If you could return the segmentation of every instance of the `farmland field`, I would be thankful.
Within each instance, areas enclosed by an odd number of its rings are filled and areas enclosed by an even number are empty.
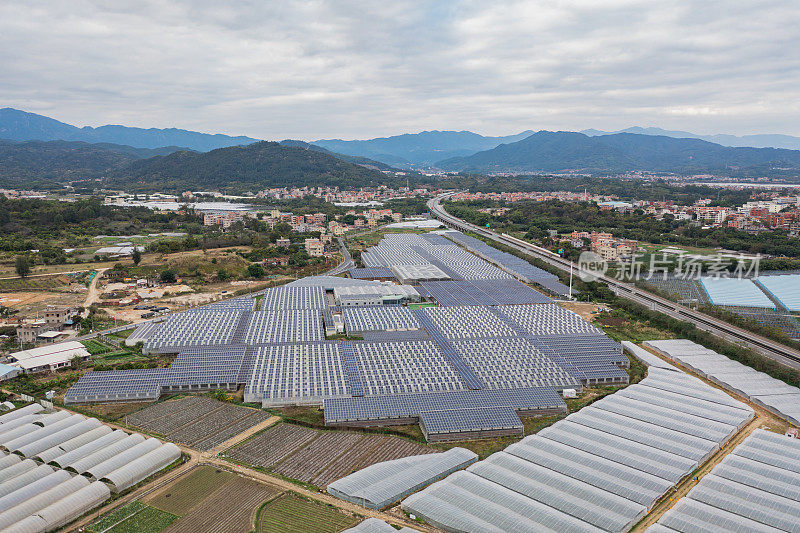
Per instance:
[[[256,511],[264,502],[280,494],[281,490],[243,478],[237,477],[214,492],[193,508],[176,522],[166,529],[165,533],[247,533],[254,530]]]
[[[355,525],[360,519],[354,516],[346,514],[338,509],[323,503],[306,499],[294,493],[289,493],[272,501],[262,508],[258,518],[258,526],[257,533],[337,533]]]
[[[129,416],[128,423],[140,428],[166,437],[167,439],[205,451],[214,447],[242,432],[270,418],[269,414],[263,411],[233,405],[205,397],[192,396],[155,404]]]
[[[229,450],[225,455],[234,461],[261,467],[285,477],[322,487],[355,471],[378,462],[427,453],[435,453],[439,450],[392,436],[366,435],[355,432],[335,431],[322,431],[285,423],[267,430]]]
[[[171,485],[151,499],[147,503],[162,510],[179,516],[188,512],[198,503],[218,489],[224,486],[231,480],[236,479],[236,475],[229,472],[206,466],[201,466]]]
[[[87,527],[86,531],[93,533],[159,533],[178,518],[174,515],[148,506],[140,502],[135,501],[111,512],[100,520]]]

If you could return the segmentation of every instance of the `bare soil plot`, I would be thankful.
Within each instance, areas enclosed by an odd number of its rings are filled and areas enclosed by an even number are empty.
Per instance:
[[[186,514],[193,508],[216,491],[221,489],[230,482],[238,478],[235,474],[209,466],[200,466],[167,487],[144,499],[145,503],[169,513],[181,516]]]
[[[236,477],[221,488],[215,491],[165,530],[166,533],[248,533],[254,530],[256,512],[264,502],[280,494],[281,490],[244,478]],[[293,530],[283,530],[288,532]]]
[[[318,432],[312,429],[288,424],[280,424],[233,448],[225,454],[233,460],[266,468],[270,467],[316,437]]]
[[[335,507],[316,501],[308,500],[294,493],[287,493],[264,506],[259,515],[257,533],[338,533],[355,525],[360,519],[354,516],[346,514]]]
[[[128,423],[148,431],[162,435],[170,440],[202,450],[208,450],[269,418],[269,414],[262,411],[234,405],[203,397],[187,397],[156,404],[131,415],[127,419]]]
[[[438,450],[393,436],[365,435],[365,436],[324,468],[315,474],[310,480],[313,485],[323,487],[336,480],[378,462],[416,455],[438,452]]]
[[[356,433],[340,432],[322,432],[319,436],[302,448],[298,450],[278,464],[273,470],[278,474],[305,482],[309,481],[315,473],[324,468],[361,439],[361,435]]]
[[[273,427],[228,450],[225,455],[235,461],[264,468],[283,476],[322,487],[353,472],[378,462],[427,453],[436,453],[440,450],[392,436],[367,435],[351,431],[322,431],[284,423]]]

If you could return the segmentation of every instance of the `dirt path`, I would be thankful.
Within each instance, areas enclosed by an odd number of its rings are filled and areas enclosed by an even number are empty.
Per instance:
[[[88,310],[89,306],[99,300],[100,293],[98,289],[99,280],[108,268],[104,268],[98,270],[91,283],[88,289],[86,297],[83,306],[85,310],[83,316],[88,316],[89,311]]]
[[[216,456],[223,451],[234,446],[239,443],[258,432],[277,423],[282,419],[278,416],[273,416],[262,422],[252,427],[226,441],[205,453],[204,456]]]

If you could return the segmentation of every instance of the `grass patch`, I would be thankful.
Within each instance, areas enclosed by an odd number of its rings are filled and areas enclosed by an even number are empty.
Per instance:
[[[266,504],[259,510],[257,522],[257,533],[336,533],[353,526],[360,520],[356,517],[346,514],[335,507],[321,502],[306,499],[295,493],[288,493]]]

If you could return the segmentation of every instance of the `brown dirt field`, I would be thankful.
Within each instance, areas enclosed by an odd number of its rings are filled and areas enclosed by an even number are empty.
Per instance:
[[[228,485],[232,481],[238,479],[235,474],[209,466],[200,466],[188,475],[172,483],[161,490],[144,498],[144,502],[159,509],[179,516],[183,516],[190,512],[194,507]]]
[[[596,315],[592,314],[593,310],[595,312],[608,308],[605,306],[592,303],[580,302],[559,302],[558,305],[576,313],[588,322],[592,322]]]
[[[230,481],[207,497],[181,518],[165,529],[165,533],[247,533],[254,530],[256,513],[261,504],[277,496],[283,492],[279,489],[261,484],[248,479],[237,477]]]

